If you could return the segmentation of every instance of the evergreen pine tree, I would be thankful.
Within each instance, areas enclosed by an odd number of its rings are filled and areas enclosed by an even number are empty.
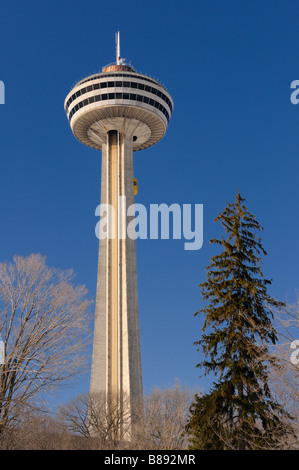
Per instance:
[[[255,231],[263,230],[253,215],[249,213],[239,192],[234,203],[228,203],[226,208],[214,221],[220,221],[225,229],[226,237],[210,240],[212,244],[220,245],[223,249],[221,253],[211,258],[211,263],[208,267],[207,280],[200,285],[203,299],[208,304],[194,315],[205,314],[202,338],[194,344],[200,346],[205,358],[197,367],[202,367],[206,375],[213,371],[217,377],[210,392],[202,396],[196,395],[195,400],[190,409],[191,413],[187,428],[191,436],[191,449],[260,449],[277,447],[281,437],[286,431],[283,421],[283,411],[272,396],[268,384],[268,365],[272,360],[268,353],[269,344],[275,344],[277,338],[272,322],[272,314],[268,307],[284,305],[268,295],[267,289],[271,281],[263,277],[260,254],[267,255]]]

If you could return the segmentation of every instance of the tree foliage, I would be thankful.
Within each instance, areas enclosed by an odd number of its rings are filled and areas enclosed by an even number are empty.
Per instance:
[[[272,321],[272,314],[268,306],[279,307],[284,304],[275,300],[269,295],[268,290],[271,280],[264,278],[261,268],[261,256],[266,254],[260,239],[255,233],[263,229],[244,204],[244,200],[238,192],[234,203],[228,203],[226,209],[214,220],[224,227],[226,236],[219,239],[212,239],[211,243],[221,247],[222,251],[211,258],[211,262],[207,269],[207,280],[200,285],[203,300],[207,303],[194,316],[203,314],[205,318],[202,337],[195,343],[203,353],[205,358],[196,366],[203,368],[205,375],[213,372],[218,378],[210,392],[201,397],[197,396],[191,408],[192,417],[189,422],[188,428],[193,437],[191,441],[192,448],[213,449],[254,449],[274,446],[285,429],[281,419],[282,409],[272,397],[268,383],[268,362],[274,362],[274,358],[270,358],[268,348],[269,344],[275,344],[277,337]]]

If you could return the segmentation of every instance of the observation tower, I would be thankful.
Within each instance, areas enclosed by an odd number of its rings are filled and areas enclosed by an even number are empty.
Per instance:
[[[116,35],[116,62],[102,68],[101,72],[87,77],[77,83],[66,97],[64,106],[72,132],[78,140],[89,147],[102,151],[101,205],[108,204],[114,209],[107,212],[108,228],[106,237],[100,237],[93,351],[90,390],[90,394],[105,393],[107,397],[113,395],[118,397],[120,407],[125,395],[130,407],[134,401],[142,398],[142,380],[137,287],[136,254],[135,238],[127,235],[126,228],[134,216],[127,216],[127,208],[134,204],[133,173],[133,152],[152,146],[164,137],[173,108],[173,101],[166,89],[157,80],[137,72],[120,57],[119,31]]]

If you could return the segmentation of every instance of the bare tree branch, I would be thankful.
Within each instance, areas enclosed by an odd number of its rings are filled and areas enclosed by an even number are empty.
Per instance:
[[[15,414],[19,406],[36,397],[41,392],[54,388],[82,372],[85,360],[84,351],[90,339],[90,319],[88,311],[89,302],[86,297],[87,291],[84,286],[77,286],[73,284],[74,275],[72,271],[62,271],[56,268],[49,268],[45,262],[45,258],[38,254],[25,257],[15,256],[12,263],[0,263],[0,331],[4,344],[4,363],[0,365],[0,429],[15,418]]]

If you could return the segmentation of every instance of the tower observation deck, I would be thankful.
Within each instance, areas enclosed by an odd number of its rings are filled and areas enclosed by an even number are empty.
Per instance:
[[[129,406],[142,397],[142,383],[137,286],[136,253],[135,238],[121,235],[122,227],[126,227],[133,217],[127,216],[127,208],[134,203],[133,180],[133,152],[144,149],[158,142],[165,134],[173,109],[173,100],[163,85],[151,77],[136,72],[132,66],[124,63],[120,56],[119,32],[116,37],[116,63],[105,66],[100,72],[85,78],[76,84],[65,99],[65,111],[73,134],[81,143],[102,152],[101,204],[110,204],[114,210],[106,216],[114,219],[109,221],[115,229],[105,238],[101,238],[99,248],[98,273],[90,394],[104,393],[108,396],[116,395],[121,405],[124,395]]]

